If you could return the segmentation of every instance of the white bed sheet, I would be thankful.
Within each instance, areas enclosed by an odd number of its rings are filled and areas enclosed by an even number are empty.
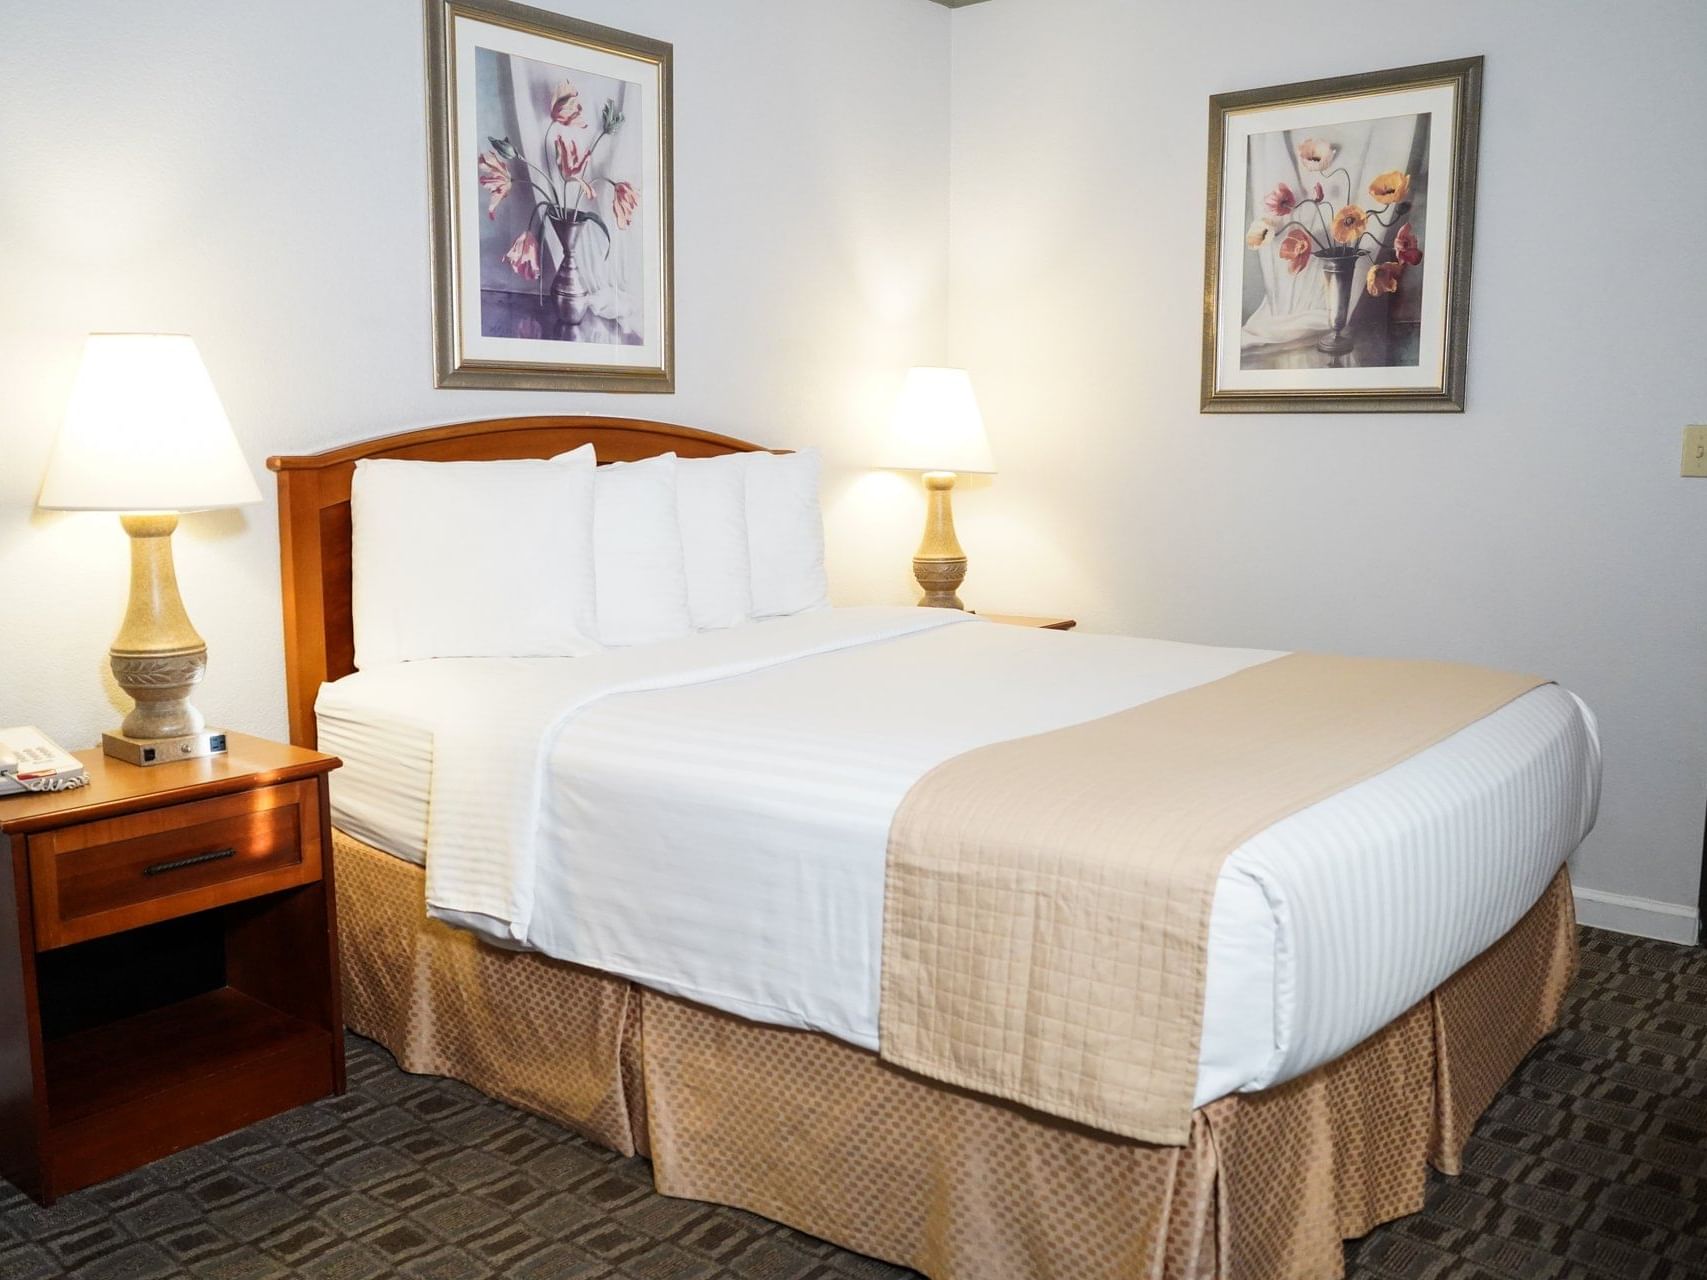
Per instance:
[[[1226,674],[1275,654],[982,624],[956,625],[839,648],[722,679],[608,695],[582,706],[556,733],[549,755],[527,945],[758,1020],[815,1029],[875,1049],[884,852],[889,821],[904,792],[933,765],[974,746],[1083,720]],[[1592,824],[1598,797],[1598,744],[1592,718],[1570,693],[1546,685],[1417,757],[1277,824],[1230,856],[1214,894],[1197,1101],[1270,1086],[1339,1055],[1410,1005],[1516,923]],[[444,663],[438,671],[350,677],[324,690],[319,707],[322,746],[346,760],[333,779],[334,819],[342,829],[396,855],[421,861],[428,829],[433,732],[421,714],[423,686],[445,681]]]

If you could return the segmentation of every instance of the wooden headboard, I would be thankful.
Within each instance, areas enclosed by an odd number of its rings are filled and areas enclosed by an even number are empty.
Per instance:
[[[369,458],[446,461],[546,458],[591,442],[601,462],[636,461],[670,451],[689,458],[759,450],[762,446],[691,428],[644,420],[587,416],[534,416],[450,424],[368,440],[309,456],[268,458],[278,486],[287,690],[291,742],[308,748],[317,745],[314,706],[321,684],[354,672],[350,487],[357,461]]]

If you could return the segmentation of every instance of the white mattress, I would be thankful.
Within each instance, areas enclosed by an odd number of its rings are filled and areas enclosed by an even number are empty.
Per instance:
[[[774,661],[719,678],[695,678],[695,642],[674,642],[667,652],[561,660],[613,666],[612,693],[588,699],[549,732],[528,920],[514,941],[764,1022],[811,1028],[875,1049],[884,855],[889,820],[905,791],[934,764],[977,745],[1087,719],[1226,674],[1275,654],[968,623],[897,636],[884,610],[824,622],[855,638],[804,657],[786,629],[767,623],[717,643],[772,651]],[[1412,759],[1275,825],[1230,856],[1214,895],[1197,1102],[1284,1081],[1342,1053],[1397,1015],[1501,935],[1530,907],[1594,821],[1600,761],[1593,719],[1574,695],[1547,685]],[[446,713],[423,714],[450,689],[495,678],[490,663],[423,663],[350,677],[326,688],[319,703],[321,746],[346,761],[332,779],[334,821],[352,836],[420,862],[433,829],[431,760],[444,755]],[[457,739],[458,785],[488,756]],[[683,670],[647,681],[633,676],[649,662]],[[577,668],[577,689],[596,669]]]

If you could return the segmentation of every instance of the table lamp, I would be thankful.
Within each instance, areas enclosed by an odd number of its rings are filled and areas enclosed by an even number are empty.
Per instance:
[[[922,472],[929,502],[923,539],[913,561],[914,575],[924,592],[920,606],[964,608],[957,591],[966,574],[967,560],[955,534],[951,497],[957,473],[995,473],[993,458],[968,374],[960,369],[921,367],[908,370],[894,414],[888,468]]]
[[[90,334],[37,504],[47,510],[117,512],[131,541],[130,603],[109,654],[114,678],[136,703],[118,732],[102,734],[105,753],[141,766],[225,751],[225,734],[209,731],[188,696],[206,673],[206,644],[188,620],[177,586],[170,541],[180,513],[256,503],[262,498],[192,338],[163,334]]]

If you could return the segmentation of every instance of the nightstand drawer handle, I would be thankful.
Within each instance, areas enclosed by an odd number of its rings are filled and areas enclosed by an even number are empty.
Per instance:
[[[180,859],[154,864],[144,868],[143,874],[150,877],[216,861],[233,858],[237,851],[233,848],[227,848]]]

